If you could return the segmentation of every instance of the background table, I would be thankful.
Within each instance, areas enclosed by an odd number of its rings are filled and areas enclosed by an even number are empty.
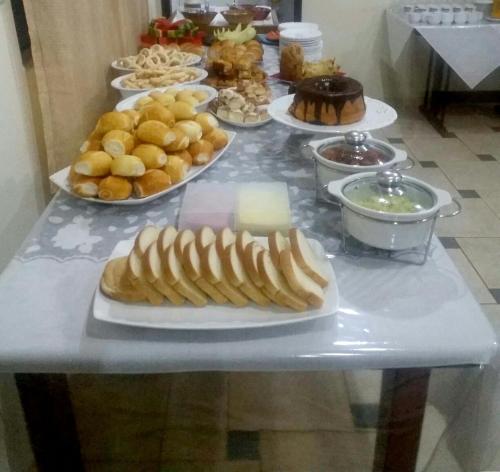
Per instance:
[[[340,294],[340,311],[332,317],[290,326],[232,332],[174,332],[133,328],[97,322],[92,316],[92,301],[105,261],[118,241],[131,238],[146,224],[175,224],[183,193],[181,189],[149,204],[133,207],[114,207],[92,204],[61,193],[56,195],[13,260],[0,277],[0,297],[3,315],[0,319],[0,372],[15,372],[40,470],[79,470],[79,457],[74,426],[65,389],[64,376],[48,376],[43,374],[88,373],[155,373],[189,371],[273,371],[294,370],[385,369],[380,423],[375,466],[377,470],[414,470],[430,369],[439,366],[475,365],[488,363],[496,350],[494,334],[474,298],[438,240],[434,238],[428,262],[423,267],[390,261],[342,255],[339,241],[339,214],[332,206],[316,203],[312,161],[300,156],[300,145],[307,136],[290,130],[275,122],[263,127],[251,130],[240,130],[232,146],[219,162],[198,179],[214,182],[239,181],[284,181],[288,183],[294,224],[323,243],[336,271]],[[266,48],[267,70],[276,68],[276,50]],[[275,86],[275,93],[286,93],[285,87]],[[402,423],[399,417],[402,411],[410,412]],[[59,440],[67,446],[60,449]]]

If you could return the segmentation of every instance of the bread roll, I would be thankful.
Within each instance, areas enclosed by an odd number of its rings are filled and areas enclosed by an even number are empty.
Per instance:
[[[169,152],[174,152],[181,151],[188,148],[190,141],[188,136],[179,128],[172,128],[176,135],[176,140],[167,146],[165,146],[165,150]]]
[[[218,150],[224,148],[228,143],[228,137],[225,131],[219,128],[215,128],[209,133],[203,136],[203,139],[213,144],[214,150]]]
[[[111,111],[113,112],[108,112],[102,115],[97,124],[95,131],[101,135],[103,135],[110,131],[115,130],[131,131],[133,127],[133,120],[128,114],[121,112]]]
[[[80,147],[79,152],[84,153],[90,151],[97,151],[102,150],[102,146],[101,141],[100,139],[86,139],[88,140],[84,141]]]
[[[150,120],[154,120],[159,121],[163,123],[169,127],[173,127],[175,123],[175,117],[173,113],[168,109],[158,103],[153,103],[155,104],[149,105],[142,109],[141,116],[139,120],[139,124],[143,123]]]
[[[170,94],[157,91],[153,91],[148,95],[152,98],[157,102],[164,106],[168,106],[175,102],[176,100],[174,96]]]
[[[204,112],[198,114],[195,119],[195,120],[202,128],[203,137],[204,136],[212,132],[214,129],[219,127],[219,123],[216,117],[211,114],[212,113]]]
[[[147,169],[157,169],[161,168],[166,164],[167,160],[167,155],[163,149],[153,144],[141,144],[132,150],[131,154],[140,158],[144,164]]]
[[[135,195],[139,198],[143,198],[160,192],[171,186],[172,182],[171,177],[163,171],[158,169],[151,169],[146,171],[144,175],[135,179],[133,184]]]
[[[111,165],[113,159],[110,155],[103,151],[88,151],[80,156],[74,166],[74,170],[79,174],[96,177],[101,176],[105,176],[109,174]]]
[[[137,100],[134,106],[135,109],[137,110],[141,110],[146,106],[151,104],[155,101],[152,97],[148,96],[143,96]]]
[[[183,120],[191,120],[196,116],[196,112],[195,108],[191,105],[183,101],[179,101],[169,105],[169,110],[174,114],[176,121]]]
[[[111,164],[111,171],[112,175],[126,177],[138,177],[144,175],[146,169],[144,164],[140,158],[136,156],[132,155],[125,155],[115,158]]]
[[[188,164],[189,168],[191,168],[193,159],[192,158],[191,154],[186,150],[181,150],[183,151],[178,151],[174,154],[181,158]]]
[[[207,92],[199,90],[197,90],[193,92],[193,97],[197,99],[200,103],[203,102],[209,98],[209,94]]]
[[[189,170],[188,164],[181,158],[175,155],[169,155],[168,158],[167,163],[163,169],[170,177],[173,185],[183,180]]]
[[[135,145],[135,140],[131,133],[121,130],[112,130],[105,134],[102,139],[102,145],[105,151],[113,157],[118,157],[130,153]]]
[[[137,302],[145,300],[145,296],[142,291],[138,290],[132,285],[127,276],[127,257],[121,257],[115,259],[109,260],[106,265],[100,282],[100,287],[102,292],[109,297],[116,300],[126,302]]]
[[[180,92],[178,93],[176,97],[176,101],[184,102],[194,107],[196,107],[199,103],[199,101],[193,96],[191,91],[182,91]],[[179,96],[180,93],[182,93],[183,94]]]
[[[208,141],[203,139],[194,143],[189,146],[188,151],[191,155],[193,159],[193,165],[203,165],[208,163],[212,159],[214,152],[214,148],[212,144]]]
[[[139,139],[144,142],[154,144],[161,147],[166,146],[173,142],[177,137],[174,131],[161,121],[154,120],[142,122],[137,129],[136,134]]]
[[[107,200],[124,200],[130,197],[132,193],[132,185],[127,178],[120,177],[114,176],[110,176],[105,178],[100,182],[98,195],[100,199]]]
[[[183,120],[176,123],[175,128],[181,129],[189,138],[190,144],[199,141],[202,137],[203,132],[201,125],[195,121],[191,120]]]
[[[84,197],[96,197],[98,193],[99,184],[102,179],[99,177],[91,177],[79,174],[75,172],[73,167],[72,167],[69,175],[69,179],[73,192],[78,195]]]
[[[139,111],[132,109],[127,109],[129,110],[125,110],[122,112],[126,114],[132,119],[133,125],[134,127],[138,125],[141,114]]]

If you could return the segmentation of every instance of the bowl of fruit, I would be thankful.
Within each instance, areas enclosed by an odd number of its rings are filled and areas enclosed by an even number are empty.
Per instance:
[[[190,19],[183,19],[173,22],[164,17],[160,17],[152,20],[149,25],[147,34],[141,35],[141,43],[142,47],[149,47],[155,44],[167,44],[176,43],[181,44],[189,42],[201,45],[204,37],[206,33],[199,31],[198,27]]]

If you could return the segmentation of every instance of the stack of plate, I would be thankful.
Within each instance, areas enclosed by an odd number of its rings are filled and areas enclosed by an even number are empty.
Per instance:
[[[299,44],[303,48],[305,61],[319,61],[322,57],[322,51],[323,47],[322,34],[317,28],[289,28],[280,32],[280,54],[283,47],[293,43]]]

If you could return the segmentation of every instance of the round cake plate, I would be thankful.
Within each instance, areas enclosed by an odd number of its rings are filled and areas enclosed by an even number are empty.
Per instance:
[[[346,133],[352,131],[369,131],[383,128],[392,125],[397,119],[397,112],[390,106],[381,101],[374,99],[365,96],[366,110],[366,114],[362,120],[353,124],[345,125],[332,126],[311,124],[297,119],[290,114],[288,110],[293,101],[294,95],[285,95],[275,100],[268,106],[268,114],[275,120],[285,125],[304,131],[316,133],[330,133],[328,134]]]

